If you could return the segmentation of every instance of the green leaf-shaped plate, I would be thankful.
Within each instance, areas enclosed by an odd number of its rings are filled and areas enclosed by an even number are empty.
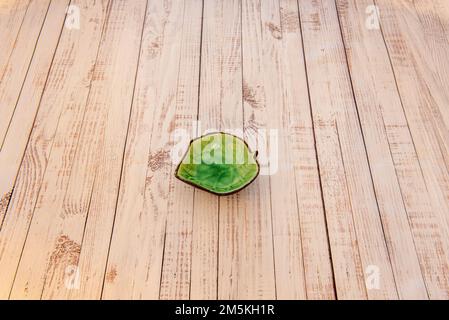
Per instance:
[[[213,133],[198,138],[191,141],[188,150],[178,166],[175,175],[180,180],[199,188],[218,195],[226,195],[234,193],[242,189],[251,183],[259,175],[260,168],[256,158],[258,152],[251,152],[246,142],[238,137],[230,134],[222,133]]]

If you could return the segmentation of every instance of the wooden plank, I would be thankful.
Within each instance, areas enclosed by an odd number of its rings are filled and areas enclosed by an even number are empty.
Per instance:
[[[1,112],[0,123],[0,150],[3,149],[4,140],[16,106],[17,101],[33,55],[50,3],[49,0],[43,1],[35,0],[30,2],[27,12],[24,18],[18,35],[15,42],[14,49],[9,58],[0,83],[0,108]]]
[[[19,134],[23,132],[27,138],[30,130],[23,130],[23,127],[26,123],[21,122],[21,132],[11,132],[10,137],[9,146],[5,146],[6,133],[12,124],[12,117],[18,103],[18,99],[34,53],[36,45],[51,1],[32,1],[26,14],[12,52],[0,83],[0,164],[0,173],[2,177],[0,184],[0,192],[1,202],[6,205],[0,206],[0,227],[7,207],[6,203],[8,196],[13,188],[14,183],[23,154],[19,149],[24,149],[26,142],[22,142],[15,134]],[[28,107],[27,113],[31,114],[35,114]],[[14,121],[20,117],[19,109],[16,117]],[[59,35],[56,31],[53,35]],[[32,125],[28,121],[28,126]],[[46,74],[43,75],[45,80]]]
[[[91,72],[96,60],[98,48],[107,11],[107,1],[97,2],[93,5],[84,1],[75,1],[75,5],[90,8],[80,12],[83,23],[83,31],[75,29],[65,29],[62,36],[59,47],[41,104],[41,109],[25,157],[22,169],[24,176],[19,173],[17,196],[13,196],[11,208],[7,214],[31,216],[35,217],[30,226],[11,294],[11,298],[40,298],[47,278],[58,262],[71,261],[75,265],[79,251],[79,244],[57,233],[64,218],[70,219],[60,208],[65,195],[62,188],[67,185],[79,135],[93,73]],[[11,279],[15,276],[12,272]]]
[[[285,157],[291,154],[290,165],[286,169],[294,173],[299,214],[299,221],[305,277],[306,294],[308,299],[335,299],[333,275],[322,199],[311,114],[309,101],[307,79],[305,71],[301,31],[299,21],[298,5],[296,0],[280,0],[280,25],[282,33],[282,46],[280,50],[281,69],[279,73],[281,75],[283,108],[277,107],[282,114],[285,123],[281,123],[279,128],[287,128],[284,132],[284,143],[289,145],[285,151]],[[280,288],[278,284],[278,297],[281,297]],[[290,279],[285,280],[294,282],[289,285],[299,285]],[[289,240],[297,243],[297,239],[293,238]]]
[[[197,130],[200,135],[210,132],[220,131],[228,128],[230,124],[236,125],[236,120],[241,119],[237,125],[242,126],[241,91],[241,48],[239,43],[241,30],[240,17],[240,7],[236,1],[221,2],[217,1],[204,1],[201,49],[201,65],[198,118]],[[193,235],[190,299],[217,299],[218,285],[218,255],[219,241],[218,237],[219,219],[219,204],[222,200],[216,196],[200,190],[195,190],[194,197]],[[223,117],[223,113],[227,115],[222,99],[226,99],[235,112],[234,117]],[[236,105],[240,105],[240,109],[235,110]]]
[[[103,294],[103,299],[126,298],[158,298],[161,272],[167,204],[168,184],[166,180],[170,174],[167,169],[168,139],[161,141],[161,145],[167,149],[165,153],[152,148],[159,141],[164,117],[169,107],[176,92],[176,80],[180,51],[180,32],[182,28],[183,6],[170,6],[166,9],[156,1],[149,1],[148,6],[148,14],[144,28],[142,43],[141,59],[139,64],[133,103],[131,120],[125,155],[120,191],[105,279]]]
[[[339,29],[337,13],[334,1],[309,2],[300,0],[299,5],[304,40],[304,44],[314,124],[316,134],[319,164],[333,261],[337,294],[339,299],[368,298],[396,298],[397,294],[381,223],[367,158],[348,73],[345,54]],[[375,266],[382,276],[382,285],[379,290],[366,290],[364,275],[370,266]]]
[[[272,240],[271,213],[268,177],[260,177],[246,189],[234,195],[220,199],[219,234],[218,299],[272,299],[276,297],[275,286],[274,263]],[[260,8],[254,1],[245,1],[241,3],[234,2],[232,9],[223,8],[223,13],[232,12],[232,18],[235,29],[228,28],[233,31],[225,38],[229,42],[234,43],[234,49],[228,46],[224,67],[230,68],[234,73],[230,73],[231,79],[223,79],[221,84],[222,95],[225,99],[221,101],[222,106],[221,127],[225,129],[234,129],[236,134],[248,140],[248,120],[242,95],[242,85],[244,87],[245,78],[250,77],[250,73],[242,70],[242,66],[251,66],[248,62],[250,55],[247,50],[256,42],[249,37],[256,32],[253,28],[260,26],[260,12]],[[255,60],[260,61],[261,56],[252,56]],[[251,25],[257,21],[257,26]],[[243,130],[239,132],[243,125]]]
[[[0,4],[0,39],[3,39],[0,43],[0,80],[3,78],[9,59],[14,49],[16,40],[29,5],[30,0],[18,0],[16,1],[2,1]]]
[[[442,24],[446,37],[449,39],[449,4],[447,1],[443,0],[436,0],[434,1],[433,2],[435,11],[439,18],[441,24]]]
[[[197,1],[182,3],[168,3],[166,7],[158,1],[149,1],[148,6],[148,14],[144,28],[141,57],[138,71],[128,139],[126,149],[119,197],[105,279],[103,295],[103,299],[126,298],[158,299],[160,295],[161,276],[164,253],[165,231],[168,217],[169,203],[173,203],[174,199],[168,200],[169,194],[178,195],[184,193],[184,197],[178,199],[178,208],[182,205],[186,211],[194,207],[182,201],[193,201],[193,191],[181,183],[182,190],[176,191],[172,179],[173,166],[170,156],[170,152],[173,146],[172,135],[177,127],[183,127],[195,119],[197,104],[195,100],[198,90],[197,83],[191,79],[198,76],[201,28],[201,3]],[[175,218],[174,224],[178,223],[180,227],[190,227]],[[179,214],[192,215],[180,209]]]
[[[410,47],[421,52],[420,58],[427,59],[428,63],[425,66],[433,72],[434,78],[445,90],[438,91],[447,98],[448,94],[447,91],[449,87],[448,81],[449,75],[449,63],[446,58],[449,51],[448,40],[449,42],[449,34],[446,34],[445,29],[449,15],[449,4],[444,6],[438,1],[427,1],[420,0],[413,2],[413,6],[405,2],[402,7],[407,8],[407,15],[404,15],[409,24],[418,29],[418,36],[422,41]],[[440,112],[445,112],[445,109]]]
[[[282,66],[283,61],[281,56],[283,31],[281,22],[279,1],[262,1],[261,8],[262,42],[261,46],[263,83],[265,98],[265,113],[266,129],[275,129],[277,133],[277,140],[274,144],[272,140],[268,140],[268,149],[270,153],[270,166],[273,171],[270,176],[270,189],[273,232],[273,245],[275,264],[276,297],[280,299],[303,299],[307,298],[301,235],[298,208],[295,177],[292,173],[294,169],[291,151],[290,134],[288,124],[288,111],[283,103],[283,86],[281,73],[285,70]],[[254,84],[245,78],[245,85],[250,91]],[[277,159],[273,157],[277,152]],[[251,104],[252,108],[257,107]]]
[[[131,4],[124,0],[111,2],[112,4],[95,67],[83,125],[78,146],[72,167],[66,193],[60,210],[70,217],[64,221],[58,233],[81,245],[78,261],[74,266],[72,261],[61,261],[54,268],[51,279],[48,273],[42,298],[60,299],[73,298],[89,298],[98,299],[101,295],[108,251],[118,194],[124,149],[127,134],[143,26],[146,9],[146,0],[133,1]],[[72,286],[66,284],[69,280],[67,274],[75,265],[79,279],[79,288],[75,282]]]
[[[429,297],[447,297],[448,282],[445,273],[448,256],[444,241],[444,232],[440,227],[436,216],[431,206],[425,184],[396,86],[394,77],[380,29],[369,29],[365,27],[366,14],[364,8],[374,5],[372,1],[338,1],[340,18],[358,107],[372,170],[374,183],[385,228],[386,236],[391,247],[390,251],[400,298],[407,299],[420,297],[415,295],[413,290],[421,277],[421,267]]]
[[[50,6],[28,73],[21,94],[17,103],[15,114],[10,125],[0,156],[0,175],[2,179],[0,183],[0,190],[13,190],[16,179],[38,111],[44,88],[46,84],[51,65],[61,33],[66,14],[68,0],[53,2]],[[9,215],[4,222],[0,234],[0,269],[4,280],[0,286],[0,297],[7,297],[12,284],[12,278],[15,272],[22,247],[24,243],[31,216],[23,206],[19,211],[10,208],[10,212],[23,212],[24,214]],[[33,176],[26,176],[32,172],[27,169],[23,169],[18,180],[22,181],[16,188],[16,192],[22,192],[26,189],[22,183],[33,185]],[[25,194],[31,198],[36,195],[29,190],[20,197],[23,204]],[[22,163],[29,168],[30,164],[30,153]],[[17,201],[12,201],[11,206],[18,205]],[[6,212],[6,205],[2,210],[0,214]]]
[[[192,187],[174,178],[175,170],[178,164],[172,161],[169,179],[170,183],[169,187],[167,221],[166,227],[164,253],[161,278],[161,285],[159,297],[163,299],[188,299],[190,295],[190,290],[192,255],[193,200],[194,192]],[[200,65],[202,16],[203,2],[198,0],[189,0],[184,2],[183,29],[181,41],[179,68],[177,78],[176,105],[174,125],[174,129],[183,129],[187,131],[192,131],[192,121],[197,118]],[[175,142],[172,135],[171,146]]]
[[[72,0],[81,10],[81,29],[62,29],[69,0],[55,1],[0,1],[0,177],[0,299],[148,298],[155,299],[333,299],[449,299],[449,115],[449,84],[447,4],[443,1],[327,0],[164,1],[102,1]],[[190,187],[172,177],[177,164],[171,151],[185,148],[193,134],[232,129],[251,143],[251,148],[278,155],[277,173],[260,176],[250,187],[232,196],[218,197]],[[379,5],[381,29],[366,28],[367,6]],[[277,139],[254,143],[255,132],[277,128]],[[373,274],[379,274],[380,288],[370,287]],[[273,157],[269,164],[276,167]]]
[[[437,216],[445,234],[449,234],[449,175],[445,161],[445,150],[442,146],[442,141],[446,141],[441,129],[446,127],[441,124],[444,118],[440,111],[444,108],[436,93],[437,92],[430,70],[419,65],[429,66],[428,62],[424,60],[414,42],[417,38],[424,41],[421,28],[415,25],[412,33],[409,29],[411,22],[400,8],[392,5],[386,1],[375,1],[382,13],[380,17],[383,34],[391,61],[410,131],[421,167],[433,210]]]
[[[448,171],[449,173],[449,111],[447,107],[449,103],[449,62],[447,58],[449,55],[449,33],[445,33],[449,11],[446,12],[444,7],[439,6],[438,2],[430,2],[421,0],[413,3],[412,7],[406,2],[402,3],[402,8],[407,9],[407,14],[403,16],[405,22],[411,27],[408,31],[408,36],[414,41],[409,44],[409,49],[415,53],[413,55],[416,60],[416,68],[420,71],[420,75],[425,82],[430,93],[431,103],[433,105],[434,125],[437,129],[439,141]],[[442,22],[446,20],[446,25]],[[412,32],[409,30],[417,30]]]

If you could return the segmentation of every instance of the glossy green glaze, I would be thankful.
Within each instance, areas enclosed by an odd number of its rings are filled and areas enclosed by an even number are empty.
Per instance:
[[[247,144],[241,139],[233,135],[222,133],[215,133],[206,135],[192,141],[190,144],[186,154],[178,166],[175,174],[178,179],[197,187],[218,195],[227,195],[238,191],[245,187],[255,179],[259,172],[259,165],[256,159],[256,153],[252,153],[249,149]]]

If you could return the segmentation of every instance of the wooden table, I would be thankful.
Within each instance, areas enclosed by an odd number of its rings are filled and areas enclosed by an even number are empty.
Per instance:
[[[100,299],[130,298],[138,299],[449,299],[449,1],[443,0],[228,0],[224,1],[204,0],[1,0],[0,13],[0,299]],[[255,132],[277,130],[276,143],[266,142],[268,150],[278,156],[277,169],[272,175],[261,175],[250,187],[232,196],[216,197],[176,180],[171,156],[177,131],[199,132],[240,128],[245,139]]]

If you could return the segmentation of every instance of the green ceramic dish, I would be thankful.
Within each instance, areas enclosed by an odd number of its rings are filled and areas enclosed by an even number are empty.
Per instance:
[[[198,138],[191,141],[188,149],[184,157],[176,169],[175,176],[182,181],[217,195],[228,195],[236,192],[244,188],[252,182],[259,174],[260,168],[256,158],[258,152],[251,152],[246,142],[238,137],[230,134],[222,133],[213,133]]]

